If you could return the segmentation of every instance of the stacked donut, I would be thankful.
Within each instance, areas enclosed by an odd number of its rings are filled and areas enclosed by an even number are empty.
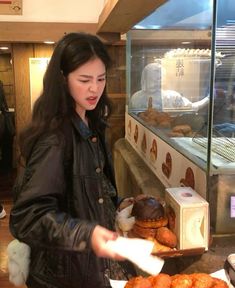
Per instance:
[[[168,228],[168,218],[166,215],[163,205],[160,200],[155,197],[142,194],[133,199],[132,207],[129,207],[130,215],[131,218],[125,220],[127,221],[132,219],[132,225],[127,233],[127,237],[134,238],[132,237],[142,238],[150,240],[154,242],[154,248],[153,253],[169,251],[173,249],[177,246],[177,238],[175,234]]]

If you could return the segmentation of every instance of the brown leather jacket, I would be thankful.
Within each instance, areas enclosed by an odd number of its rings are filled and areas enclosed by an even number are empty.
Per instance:
[[[104,144],[104,137],[100,135],[94,135],[83,123],[79,118],[75,117],[71,126],[72,157],[66,165],[65,156],[68,143],[62,143],[56,135],[47,136],[37,142],[28,161],[23,178],[15,186],[15,199],[10,218],[10,228],[13,236],[31,246],[31,256],[30,271],[27,283],[28,287],[38,288],[43,287],[80,288],[105,287],[104,272],[107,268],[106,260],[96,257],[90,247],[90,239],[92,231],[97,223],[102,225],[104,221],[103,217],[104,205],[100,200],[103,196],[101,180],[103,171],[114,185],[114,179],[109,155]],[[97,151],[97,139],[102,142],[106,163],[104,170],[100,170],[100,162]],[[116,204],[116,198],[112,201]]]

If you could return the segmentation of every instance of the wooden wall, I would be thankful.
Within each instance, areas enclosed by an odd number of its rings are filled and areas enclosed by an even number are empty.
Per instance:
[[[30,89],[29,59],[31,57],[50,57],[53,49],[53,47],[48,45],[36,44],[13,44],[12,47],[13,67],[14,71],[15,87],[15,103],[16,123],[16,127],[17,133],[27,124],[30,119],[31,115]]]
[[[107,85],[108,92],[110,96],[113,106],[112,116],[109,120],[110,129],[108,131],[107,137],[110,145],[112,149],[116,141],[120,138],[124,137],[125,133],[125,114],[126,92],[126,51],[125,45],[120,45],[112,46],[107,46],[110,55],[113,61],[113,65],[111,69],[108,74]]]
[[[6,54],[1,54],[0,61],[0,80],[3,84],[3,88],[5,93],[6,100],[9,108],[14,108],[15,103],[14,98],[14,82],[13,71],[11,61],[11,54],[9,53],[4,53]]]

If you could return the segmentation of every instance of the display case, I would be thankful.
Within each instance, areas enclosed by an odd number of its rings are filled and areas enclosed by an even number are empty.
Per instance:
[[[235,64],[235,2],[231,0],[210,1],[185,0],[183,6],[181,0],[169,0],[147,17],[133,27],[127,34],[127,85],[126,130],[125,137],[132,146],[166,187],[188,186],[194,189],[210,203],[210,214],[212,230],[217,234],[231,233],[235,231],[234,205],[233,201],[235,193]]]

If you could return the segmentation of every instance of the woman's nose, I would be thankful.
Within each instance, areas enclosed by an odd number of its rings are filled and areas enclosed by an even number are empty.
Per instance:
[[[95,92],[98,90],[98,83],[95,81],[91,83],[90,87],[90,91]]]

